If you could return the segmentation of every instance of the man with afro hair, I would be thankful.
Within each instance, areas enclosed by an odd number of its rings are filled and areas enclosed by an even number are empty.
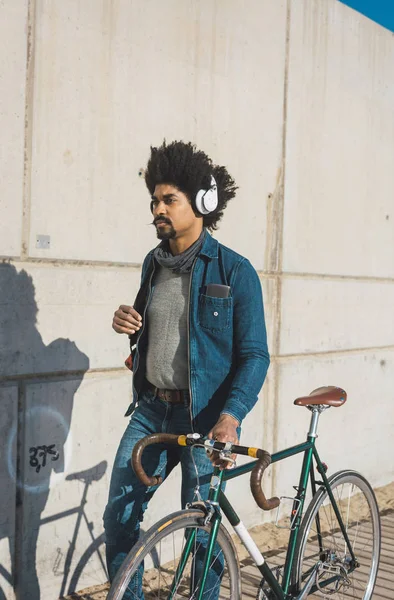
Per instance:
[[[177,141],[152,148],[144,176],[151,199],[150,207],[160,244],[148,253],[143,263],[140,289],[132,306],[124,304],[115,311],[112,327],[117,333],[129,335],[131,348],[130,367],[133,371],[133,401],[126,414],[130,419],[115,458],[108,501],[104,516],[107,545],[107,563],[111,580],[139,536],[139,525],[149,501],[157,487],[146,487],[137,478],[129,461],[134,445],[146,435],[157,433],[187,434],[195,432],[223,442],[237,443],[242,421],[257,401],[269,364],[261,286],[257,273],[248,260],[221,244],[207,232],[216,230],[228,202],[235,196],[236,184],[225,167],[213,164],[210,158],[191,143]],[[225,468],[229,465],[214,454],[209,459],[203,449],[194,449],[194,463],[188,448],[152,445],[144,453],[144,468],[149,476],[160,475],[164,480],[179,462],[182,469],[182,508],[194,500],[196,484],[203,499],[207,499],[213,465]],[[143,598],[142,571],[133,577],[124,596],[125,600]],[[211,568],[208,575],[211,598],[217,598],[221,575]],[[195,569],[198,574],[202,563],[197,552]]]

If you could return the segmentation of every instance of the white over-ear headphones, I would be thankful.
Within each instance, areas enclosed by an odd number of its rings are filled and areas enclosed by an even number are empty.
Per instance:
[[[216,209],[218,205],[218,201],[217,184],[215,179],[211,174],[211,186],[208,190],[202,189],[198,191],[196,196],[195,203],[197,209],[200,214],[204,215],[208,214],[212,212]]]

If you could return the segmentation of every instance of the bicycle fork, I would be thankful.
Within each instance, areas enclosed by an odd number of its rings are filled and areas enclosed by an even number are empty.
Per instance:
[[[222,520],[219,506],[233,527],[239,538],[246,548],[254,560],[257,567],[275,594],[278,600],[285,600],[285,596],[276,578],[266,564],[264,559],[253,539],[235,512],[222,492],[221,488],[224,472],[215,468],[211,481],[209,494],[207,502],[201,504],[204,508],[206,512],[204,524],[211,523],[212,527],[205,552],[201,577],[198,583],[197,595],[195,596],[196,600],[203,600],[207,578],[211,565],[211,561],[214,551],[219,528]],[[172,599],[181,578],[193,545],[197,533],[194,531],[189,534],[174,580],[169,598]],[[218,584],[220,587],[220,578]]]
[[[219,504],[217,500],[221,485],[224,472],[215,467],[211,480],[209,495],[207,502],[201,502],[197,503],[205,512],[205,516],[203,521],[203,525],[212,524],[204,556],[200,580],[197,582],[198,588],[196,589],[197,593],[196,600],[203,600],[204,591],[211,563],[211,559],[213,554],[220,525],[222,520],[219,508]],[[196,540],[196,530],[194,529],[188,532],[186,543],[179,561],[172,583],[168,599],[172,600],[177,590],[179,583],[183,577],[183,573]],[[196,551],[194,554],[194,560],[196,560]]]

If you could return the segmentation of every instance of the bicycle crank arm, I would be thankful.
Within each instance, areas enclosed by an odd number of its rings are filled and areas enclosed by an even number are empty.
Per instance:
[[[314,567],[308,579],[306,584],[301,593],[296,599],[297,600],[304,600],[308,595],[312,587],[316,581],[317,575],[317,573],[320,568],[323,562],[319,561]]]

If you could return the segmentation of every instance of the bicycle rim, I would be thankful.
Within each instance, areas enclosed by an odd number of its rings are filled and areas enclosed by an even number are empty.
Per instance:
[[[192,509],[174,513],[161,520],[148,531],[131,550],[113,581],[107,600],[131,600],[182,599],[197,600],[200,588],[200,577],[202,560],[211,526],[204,526],[204,512]],[[224,527],[220,526],[214,551],[209,568],[209,573],[202,600],[237,600],[241,599],[239,567],[235,548],[231,539]],[[182,555],[186,563],[180,576],[179,572]],[[186,559],[185,548],[189,540],[191,550]]]
[[[310,598],[329,598],[333,600],[352,598],[359,600],[371,600],[378,570],[380,550],[380,520],[377,503],[372,489],[366,480],[358,473],[351,471],[345,471],[334,475],[330,479],[331,488],[338,507],[358,565],[354,565],[351,555],[327,492],[322,487],[317,493],[309,506],[300,529],[299,543],[296,550],[295,561],[294,582],[300,591],[315,563],[320,560],[322,564],[318,571],[317,581]],[[320,539],[317,524],[320,519]]]

